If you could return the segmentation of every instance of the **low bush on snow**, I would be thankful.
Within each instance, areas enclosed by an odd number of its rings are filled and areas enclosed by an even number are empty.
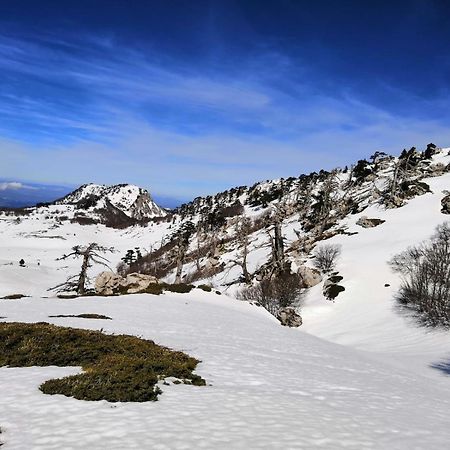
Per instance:
[[[0,366],[19,367],[44,366],[81,366],[84,370],[80,374],[47,381],[40,386],[40,390],[47,394],[60,394],[82,400],[106,400],[112,402],[142,402],[156,399],[162,391],[157,385],[158,381],[167,377],[173,377],[183,380],[186,384],[205,385],[205,381],[193,372],[200,361],[185,354],[158,345],[151,341],[127,335],[107,335],[100,332],[62,327],[44,323],[27,324],[23,323],[0,323]]]
[[[79,318],[90,319],[94,319],[113,320],[109,317],[104,315],[92,313],[81,313],[83,314],[75,315],[70,315],[72,314],[64,315],[65,314],[57,315],[50,315],[49,318]]]

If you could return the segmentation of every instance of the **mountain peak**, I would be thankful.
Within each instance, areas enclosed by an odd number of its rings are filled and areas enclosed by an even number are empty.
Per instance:
[[[102,185],[91,183],[81,186],[55,203],[59,205],[74,205],[82,209],[104,209],[111,205],[119,210],[129,217],[135,219],[140,220],[148,218],[161,217],[167,215],[167,212],[156,204],[147,190],[132,184]]]

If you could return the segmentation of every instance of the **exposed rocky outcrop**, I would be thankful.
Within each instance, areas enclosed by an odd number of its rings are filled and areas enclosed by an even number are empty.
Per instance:
[[[317,285],[318,284],[322,281],[322,277],[319,270],[306,266],[302,266],[298,269],[298,273],[302,279],[303,285],[306,288],[310,288]]]
[[[369,218],[366,216],[361,216],[363,217],[359,218],[356,224],[364,228],[371,228],[380,225],[385,222],[385,220],[374,218]]]
[[[298,327],[302,325],[302,319],[300,315],[296,312],[295,308],[291,307],[283,307],[285,308],[280,308],[277,314],[277,318],[283,326],[292,327]]]

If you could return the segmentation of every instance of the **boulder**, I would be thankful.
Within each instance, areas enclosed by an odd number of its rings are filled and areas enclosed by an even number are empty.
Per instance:
[[[154,276],[136,273],[129,274],[124,278],[114,273],[105,271],[98,275],[95,281],[95,288],[96,294],[106,296],[124,293],[130,294],[144,292],[148,289],[150,285],[158,283],[158,280]]]
[[[442,207],[441,212],[444,214],[450,214],[450,193],[443,197],[443,198],[441,201],[441,205]]]
[[[123,279],[122,277],[112,272],[104,271],[97,276],[95,282],[95,290],[96,294],[105,296],[112,295],[118,292],[120,288],[120,284]]]
[[[310,288],[317,285],[318,284],[322,281],[322,277],[319,270],[305,266],[300,266],[298,270],[298,276],[299,274],[302,280],[304,288]]]
[[[129,294],[137,293],[146,291],[150,285],[159,283],[156,277],[150,275],[135,273],[133,273],[126,276],[120,283],[122,290]]]
[[[294,327],[298,327],[302,325],[302,319],[300,315],[296,312],[295,308],[291,307],[286,307],[278,309],[277,318],[283,326]]]
[[[385,220],[374,218],[369,218],[365,216],[361,216],[356,223],[358,225],[364,228],[370,228],[375,227],[385,222]]]

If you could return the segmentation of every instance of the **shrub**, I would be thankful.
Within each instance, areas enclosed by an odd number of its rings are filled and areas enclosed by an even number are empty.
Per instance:
[[[329,300],[334,300],[339,294],[341,292],[345,291],[345,287],[342,286],[338,284],[333,283],[329,285],[324,289],[324,293],[325,297]]]
[[[99,223],[94,219],[92,218],[79,215],[75,215],[70,221],[72,223],[76,223],[80,225],[91,225]]]
[[[160,295],[163,291],[164,286],[161,284],[157,283],[153,283],[149,285],[143,293],[146,293],[156,295]]]
[[[23,323],[1,323],[0,328],[0,366],[20,367],[43,366],[83,366],[83,373],[59,379],[49,380],[40,386],[41,391],[48,394],[61,394],[84,400],[132,401],[137,402],[156,400],[161,391],[157,385],[158,380],[167,377],[176,377],[190,384],[205,385],[205,381],[193,372],[199,361],[181,352],[177,352],[158,345],[151,341],[127,335],[107,335],[100,332],[54,326],[46,323],[27,324]]]
[[[162,284],[163,289],[166,291],[177,293],[189,293],[195,286],[190,284],[180,283],[173,284],[169,284],[163,283],[165,284]]]
[[[217,274],[221,273],[223,270],[223,264],[217,264],[219,265],[208,267],[201,267],[200,270],[196,270],[193,272],[187,274],[182,278],[187,283],[193,283],[193,282],[210,278]]]
[[[315,252],[313,265],[322,272],[327,273],[331,271],[335,268],[337,260],[341,253],[341,248],[339,245],[327,244],[322,244]]]
[[[255,285],[243,289],[239,292],[237,297],[242,300],[250,302],[257,302],[275,316],[279,308],[290,306],[296,302],[299,302],[302,298],[302,279],[298,274],[284,273],[277,277],[270,279],[265,279]]]
[[[450,224],[446,223],[437,227],[435,233],[429,241],[410,248],[396,256],[390,261],[391,268],[402,276],[402,283],[396,299],[399,304],[415,312],[420,320],[431,325],[450,325]]]
[[[205,284],[199,285],[196,287],[206,292],[210,292],[212,291],[212,287],[208,285]]]

